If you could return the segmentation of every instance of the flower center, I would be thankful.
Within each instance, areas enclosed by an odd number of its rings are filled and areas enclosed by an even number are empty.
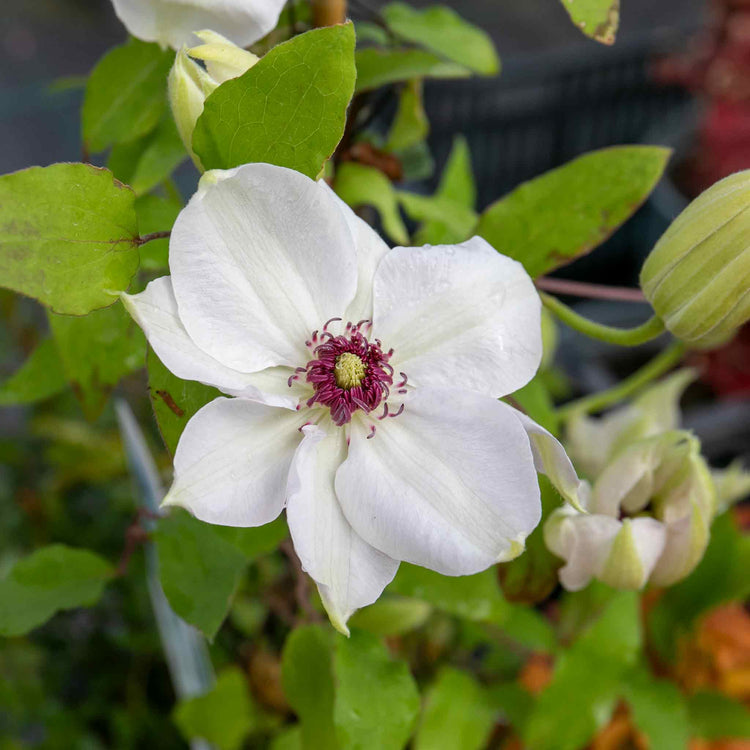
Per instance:
[[[321,332],[315,331],[306,343],[314,357],[303,367],[298,367],[289,380],[290,387],[305,372],[305,380],[313,387],[313,395],[305,401],[308,407],[318,404],[329,407],[333,422],[339,426],[350,422],[354,411],[361,410],[368,414],[383,404],[383,413],[378,419],[399,415],[403,408],[391,413],[388,402],[394,373],[389,361],[394,351],[384,351],[379,339],[369,340],[362,331],[371,329],[370,321],[361,321],[357,324],[347,323],[343,334],[336,336],[327,329],[330,324],[341,319],[335,318],[326,323]],[[402,379],[396,386],[399,393],[406,393],[406,376],[401,372]]]
[[[345,351],[336,358],[334,368],[334,375],[336,384],[343,390],[349,390],[355,387],[360,386],[367,372],[366,366],[359,356],[349,351]]]

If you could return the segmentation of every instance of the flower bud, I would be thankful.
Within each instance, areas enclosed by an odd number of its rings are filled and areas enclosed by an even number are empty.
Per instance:
[[[708,542],[710,523],[715,512],[715,492],[708,468],[700,455],[698,442],[691,434],[683,431],[673,431],[633,443],[608,464],[594,484],[583,513],[569,506],[558,509],[550,517],[544,527],[545,543],[552,552],[567,562],[559,572],[561,583],[571,591],[585,587],[593,577],[619,589],[640,589],[648,582],[658,585],[670,585],[689,574],[701,559]]]
[[[689,343],[703,346],[714,345],[729,338],[737,328],[750,318],[750,294],[747,289],[750,278],[750,170],[744,170],[723,179],[704,192],[683,211],[661,237],[644,264],[640,279],[643,292],[668,329],[677,337]]]
[[[241,75],[254,65],[259,58],[253,54],[237,46],[222,36],[212,31],[201,31],[194,34],[205,43],[187,50],[185,46],[178,52],[168,78],[168,90],[170,103],[179,133],[187,150],[198,168],[203,170],[199,160],[192,150],[192,137],[196,122],[203,110],[205,100],[221,83]],[[194,60],[203,60],[205,68]]]

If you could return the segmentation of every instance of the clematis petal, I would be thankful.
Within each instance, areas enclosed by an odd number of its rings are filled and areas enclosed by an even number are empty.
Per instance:
[[[579,479],[574,467],[561,443],[550,433],[527,416],[518,410],[513,410],[515,415],[521,422],[529,437],[536,470],[546,475],[567,502],[584,513],[589,501],[590,489],[587,483]]]
[[[227,366],[247,373],[277,365],[298,366],[309,358],[304,342],[331,317],[341,316],[356,292],[356,256],[351,232],[337,204],[313,181],[295,171],[257,162],[224,172],[211,171],[202,177],[197,193],[177,218],[170,241],[170,269],[181,320],[192,339],[202,349]]]
[[[663,551],[656,564],[651,577],[651,583],[658,586],[670,586],[689,575],[701,560],[708,544],[710,531],[710,519],[696,503],[691,509],[690,515],[672,523],[666,524],[666,541]]]
[[[373,314],[373,281],[376,270],[382,258],[390,251],[390,247],[371,226],[357,215],[322,179],[319,184],[335,199],[345,217],[354,238],[357,253],[358,279],[356,296],[349,305],[343,317],[347,321],[357,322],[364,319],[372,320]]]
[[[540,495],[528,439],[519,420],[498,401],[476,393],[436,388],[418,388],[410,395],[403,415],[380,422],[373,439],[367,439],[367,426],[352,420],[349,454],[337,472],[335,486],[344,514],[360,537],[388,555],[450,575],[471,574],[520,554],[526,537],[540,521]]]
[[[273,29],[276,25],[285,0],[224,0],[220,2],[213,0],[113,0],[115,12],[132,35],[145,41],[153,41],[177,49],[190,42],[193,32],[202,29],[211,29],[223,35],[239,46],[247,46],[257,41]]]
[[[552,513],[544,526],[544,538],[546,546],[556,555],[567,562],[558,572],[561,583],[567,590],[576,591],[585,587],[603,569],[615,539],[623,526],[617,519],[597,514],[581,514],[570,506],[563,506]]]
[[[397,247],[386,255],[377,267],[374,286],[374,328],[377,336],[395,350],[393,366],[407,373],[411,383],[420,386],[440,386],[449,382],[455,387],[497,397],[513,392],[527,383],[538,369],[542,354],[541,327],[541,303],[532,281],[520,263],[499,254],[481,238],[475,237],[459,245],[412,248]]]
[[[288,395],[287,380],[289,373],[286,368],[274,368],[258,373],[242,373],[225,366],[199,348],[187,333],[179,317],[170,277],[166,276],[151,281],[144,291],[137,295],[122,294],[121,298],[128,311],[145,333],[151,346],[164,365],[178,377],[188,380],[194,380],[217,388],[230,395],[240,395],[269,404],[294,409],[297,401]]]
[[[191,418],[180,438],[174,460],[174,482],[162,504],[183,506],[200,520],[221,525],[246,527],[263,525],[274,519],[284,508],[287,478],[292,459],[300,439],[299,427],[303,419],[297,412],[270,406],[245,399],[218,398],[206,405]]]
[[[316,582],[323,602],[333,625],[341,632],[348,635],[347,620],[356,609],[374,602],[393,578],[398,567],[398,562],[372,547],[356,534],[342,513],[334,488],[335,472],[346,456],[346,446],[344,432],[336,428],[329,436],[317,426],[310,425],[303,428],[304,437],[297,450],[289,474],[287,510],[287,518],[295,548],[304,569]]]

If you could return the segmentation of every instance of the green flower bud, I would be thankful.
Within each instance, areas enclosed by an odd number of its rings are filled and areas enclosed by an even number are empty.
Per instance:
[[[206,98],[222,83],[243,74],[258,61],[258,57],[234,44],[222,36],[212,31],[201,31],[194,34],[205,43],[190,49],[184,47],[178,52],[168,78],[168,90],[170,103],[179,133],[187,150],[198,168],[203,170],[199,160],[192,150],[192,138],[195,125],[202,111]],[[203,61],[205,68],[196,62],[195,59]]]
[[[734,330],[750,318],[750,170],[745,170],[723,179],[704,192],[681,213],[659,240],[643,266],[640,279],[643,292],[668,329],[677,337],[691,344],[714,345],[730,337]]]

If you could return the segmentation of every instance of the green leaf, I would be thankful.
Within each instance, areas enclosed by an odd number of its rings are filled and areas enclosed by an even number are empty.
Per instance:
[[[243,554],[248,562],[252,561],[261,556],[275,550],[288,535],[288,528],[284,518],[280,517],[273,521],[260,527],[240,527],[212,526],[213,531]]]
[[[197,520],[184,511],[174,510],[170,515],[160,520],[154,536],[159,558],[160,580],[166,596],[175,612],[185,620],[199,629],[211,640],[216,634],[228,611],[232,597],[247,564],[246,556],[217,532],[215,527]]]
[[[149,382],[149,391],[157,423],[164,442],[170,454],[174,455],[180,435],[190,418],[203,406],[222,394],[217,389],[192,381],[185,381],[172,374],[161,362],[153,350],[149,349],[146,359]]]
[[[416,221],[423,222],[428,221],[446,228],[442,230],[452,238],[458,238],[456,242],[464,241],[472,235],[477,223],[477,215],[472,209],[463,206],[459,203],[438,195],[430,197],[399,191],[397,197],[399,202],[409,217]]]
[[[381,26],[374,23],[363,21],[357,21],[355,24],[355,29],[357,41],[359,43],[367,42],[382,46],[388,46],[391,41],[391,37],[388,31]]]
[[[420,700],[416,685],[405,662],[392,660],[382,641],[372,635],[361,631],[353,630],[350,638],[337,638],[334,659],[334,672],[336,683],[334,718],[340,745],[348,750],[363,750],[373,748],[380,750],[401,750],[411,734],[420,708]]]
[[[173,719],[183,736],[188,740],[202,738],[220,750],[236,750],[242,746],[243,739],[259,724],[255,718],[255,708],[249,695],[245,678],[241,670],[234,665],[223,670],[218,676],[216,684],[210,692],[200,696],[181,701],[176,707],[173,713]]]
[[[373,206],[379,212],[384,231],[398,244],[405,245],[409,244],[409,235],[399,213],[396,194],[390,181],[379,169],[352,162],[345,162],[337,169],[334,188],[339,197],[352,207],[367,205]]]
[[[507,612],[500,624],[500,628],[505,636],[520,645],[530,650],[552,653],[556,652],[559,646],[555,631],[551,623],[543,614],[532,607],[520,604],[513,604],[507,603]]]
[[[275,47],[246,73],[219,86],[207,99],[193,135],[193,148],[206,169],[226,169],[250,162],[265,162],[294,169],[315,179],[335,149],[344,132],[346,110],[353,93],[355,80],[354,53],[355,38],[352,23],[309,31]]]
[[[632,673],[624,683],[624,695],[632,711],[634,724],[648,737],[650,747],[662,750],[687,750],[689,739],[689,728],[687,707],[683,695],[674,683],[663,680],[656,680],[644,669],[638,669]]]
[[[285,695],[300,720],[301,738],[300,746],[305,750],[316,750],[321,747],[333,750],[337,747],[336,733],[333,721],[334,703],[334,679],[333,675],[331,633],[320,626],[299,627],[288,636],[282,655],[282,677]]]
[[[395,2],[387,5],[381,10],[388,27],[399,36],[419,45],[475,72],[484,75],[496,75],[500,68],[500,62],[491,38],[484,30],[466,21],[450,8],[445,6],[434,6],[420,10],[415,9],[401,2]]]
[[[532,277],[543,275],[589,252],[609,237],[645,200],[663,173],[670,151],[662,147],[644,146],[616,146],[589,153],[522,185],[487,208],[480,218],[478,233],[503,254],[519,260]]]
[[[145,43],[132,38],[125,44],[111,50],[99,61],[88,80],[82,112],[82,131],[84,143],[91,152],[98,152],[115,143],[127,142],[146,134],[157,125],[164,109],[166,100],[166,79],[174,58],[174,52],[162,49],[156,44]]]
[[[435,197],[444,202],[449,202],[473,211],[476,200],[476,189],[471,162],[471,157],[467,141],[464,136],[455,136],[452,148],[445,165]],[[426,222],[415,232],[415,244],[454,244],[466,240],[465,227],[449,226],[441,217]]]
[[[417,49],[385,49],[365,48],[356,51],[356,92],[358,93],[401,81],[426,77],[443,79],[468,77],[472,73],[465,67],[446,60],[428,51]]]
[[[380,636],[389,636],[403,634],[421,626],[427,619],[433,610],[430,604],[421,600],[403,597],[388,597],[380,600],[371,605],[357,611],[349,621],[349,625]]]
[[[0,177],[0,285],[34,298],[59,313],[81,315],[116,302],[119,292],[127,289],[138,265],[138,232],[133,192],[113,179],[109,171],[84,164],[57,164],[47,167],[34,167]]]
[[[65,374],[82,406],[85,415],[90,419],[96,418],[105,406],[111,392],[122,377],[145,366],[146,344],[144,335],[120,303],[108,308],[92,312],[85,316],[75,316],[48,314],[50,327]]]
[[[135,202],[136,210],[140,232],[145,235],[155,232],[170,231],[183,205],[175,199],[150,194],[138,197]],[[152,271],[168,271],[168,260],[169,238],[148,241],[140,246],[140,265],[143,270]]]
[[[585,746],[598,729],[606,723],[620,693],[622,677],[637,662],[641,639],[638,596],[632,592],[619,592],[613,598],[599,619],[594,622],[567,651],[563,651],[557,661],[552,680],[540,695],[529,715],[522,732],[525,743],[536,750],[577,750]]]
[[[168,110],[155,129],[145,137],[125,144],[119,144],[113,147],[107,165],[120,180],[128,184],[139,195],[147,192],[169,177],[172,173],[187,157],[186,150],[177,130],[173,115]]]
[[[684,580],[668,589],[650,612],[648,620],[653,645],[667,659],[673,658],[675,646],[681,635],[689,632],[700,615],[724,602],[734,600],[744,601],[750,593],[750,577],[746,574],[750,566],[750,538],[738,529],[731,513],[725,513],[713,521],[710,541],[704,557],[692,574]]]
[[[15,564],[6,578],[0,581],[0,635],[11,636],[24,634],[45,622],[60,610],[95,604],[100,597],[105,584],[113,576],[113,569],[107,561],[90,551],[57,544],[41,548]]]
[[[3,382],[0,386],[0,406],[11,405],[29,404],[44,400],[64,390],[68,382],[63,370],[62,364],[54,343],[50,337],[41,342],[16,372]]]
[[[620,0],[561,0],[573,23],[588,36],[602,43],[609,45],[614,44],[617,30],[619,25],[620,5]]]
[[[301,729],[297,726],[293,726],[283,730],[272,737],[270,746],[270,750],[303,750]]]
[[[493,570],[488,570],[472,576],[448,577],[418,566],[402,563],[394,580],[388,587],[389,592],[424,600],[444,612],[474,621],[502,623],[508,612],[508,604],[503,598]]]
[[[750,715],[743,704],[719,693],[709,692],[700,692],[688,697],[688,711],[692,736],[696,736],[707,740],[730,739],[750,739]]]
[[[398,107],[384,148],[389,151],[398,152],[407,149],[424,140],[429,132],[429,122],[423,106],[422,87],[422,80],[416,79],[407,82],[400,92]]]
[[[469,674],[450,668],[443,668],[427,695],[421,720],[414,744],[415,750],[479,750],[486,747],[495,722],[496,712],[483,688]]]

